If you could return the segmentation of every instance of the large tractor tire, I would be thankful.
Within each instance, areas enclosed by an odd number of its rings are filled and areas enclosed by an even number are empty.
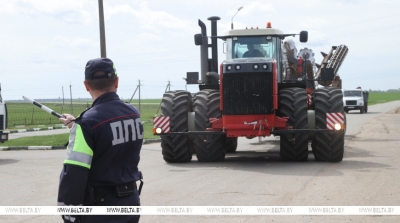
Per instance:
[[[209,118],[221,118],[220,105],[220,95],[218,90],[204,89],[197,93],[196,97],[196,101],[194,102],[195,122],[195,127],[196,131],[206,131],[206,129],[211,127],[211,122],[210,124]],[[210,162],[223,161],[225,157],[225,135],[206,135],[200,134],[196,136],[194,142],[194,149],[196,153],[197,158],[199,162]]]
[[[168,116],[170,119],[170,132],[188,132],[188,112],[192,112],[193,108],[192,98],[190,92],[184,91],[169,91],[171,92],[166,92],[163,96],[161,104],[161,116]],[[191,161],[192,157],[191,146],[192,148],[192,143],[187,135],[173,135],[169,136],[163,135],[165,136],[161,136],[161,140],[162,154],[165,161],[169,163],[187,162]]]
[[[347,120],[346,113],[344,113],[344,133],[343,133],[345,136],[347,129]]]
[[[236,152],[237,148],[238,138],[236,137],[229,138],[227,137],[225,141],[226,154],[227,153],[232,153]]]
[[[344,152],[344,131],[339,131],[332,133],[318,133],[312,143],[312,147],[315,158],[317,161],[330,162],[338,162],[342,161]],[[343,97],[341,89],[333,88],[326,89],[316,89],[314,93],[314,101],[316,121],[316,129],[327,129],[326,118],[326,113],[343,112]]]
[[[305,89],[299,88],[288,88],[280,90],[279,99],[279,111],[280,115],[289,117],[287,122],[287,126],[291,126],[295,129],[308,129],[307,97]],[[308,133],[298,133],[294,134],[280,134],[280,154],[281,160],[286,161],[307,161],[308,157]]]

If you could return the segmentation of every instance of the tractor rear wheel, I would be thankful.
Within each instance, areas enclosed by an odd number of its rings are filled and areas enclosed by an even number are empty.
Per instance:
[[[236,152],[237,148],[238,139],[237,137],[229,138],[227,137],[225,141],[226,154],[227,153],[232,153]]]
[[[280,115],[289,117],[286,125],[294,127],[292,129],[308,129],[307,95],[305,89],[299,88],[288,88],[280,90],[279,99],[279,109]],[[307,161],[308,157],[308,134],[304,133],[298,133],[294,134],[280,134],[280,156],[283,161]]]
[[[312,141],[312,147],[315,158],[317,161],[332,162],[339,162],[343,159],[344,149],[344,131],[340,131],[332,133],[327,133],[325,132],[316,134],[316,138]],[[333,88],[326,89],[316,89],[314,93],[314,99],[316,122],[316,129],[327,129],[326,113],[330,113],[343,112],[343,97],[341,89]]]
[[[206,129],[211,127],[211,122],[210,124],[209,118],[221,118],[220,105],[220,95],[218,90],[204,89],[197,93],[195,103],[194,101],[195,123],[195,127],[196,131],[206,131]],[[200,134],[196,136],[194,142],[194,147],[198,161],[201,162],[208,162],[223,161],[225,157],[225,135],[206,135]]]
[[[170,132],[188,132],[188,112],[191,112],[193,109],[192,98],[190,92],[184,91],[169,91],[171,92],[166,92],[163,96],[161,104],[161,116],[168,116],[170,119]],[[161,136],[161,140],[162,154],[165,161],[169,163],[186,162],[191,161],[192,157],[191,146],[192,148],[192,143],[187,135],[173,135],[169,136],[165,135]]]

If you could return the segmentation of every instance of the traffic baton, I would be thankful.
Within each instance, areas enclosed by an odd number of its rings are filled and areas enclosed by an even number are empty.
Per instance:
[[[59,114],[51,109],[45,106],[40,103],[25,96],[22,96],[24,100],[25,100],[37,106],[43,110],[59,118],[66,118],[66,117],[60,114]]]

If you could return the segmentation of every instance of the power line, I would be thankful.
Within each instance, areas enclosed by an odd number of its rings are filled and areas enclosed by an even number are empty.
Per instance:
[[[159,54],[168,53],[170,53],[171,52],[166,49],[166,50],[162,51],[146,52],[138,54],[132,54],[126,55],[114,56],[110,59],[116,60],[114,59],[123,58],[128,58],[126,59],[135,58],[142,58],[143,56]],[[172,51],[175,53],[197,50],[196,49],[192,47],[190,48],[183,49],[177,50]],[[71,62],[74,61],[83,61],[84,64],[88,58],[89,57],[84,57],[86,58],[80,58],[68,59],[66,60]],[[30,61],[28,62],[14,62],[16,63],[10,62],[5,63],[7,64],[37,64],[37,62]],[[52,59],[53,60],[41,61],[41,63],[47,63],[45,62],[51,63],[55,61]],[[65,62],[64,60],[63,63]]]
[[[115,66],[118,68],[116,69],[123,67],[131,67],[147,65],[152,64],[158,64],[156,65],[163,64],[167,64],[181,62],[185,62],[199,60],[199,56],[192,56],[194,57],[190,57],[171,59],[167,59],[155,60],[155,59],[143,61],[139,61],[132,63],[120,63],[122,64]],[[47,69],[39,68],[33,69],[35,68],[30,68],[26,70],[10,70],[6,69],[8,73],[20,73],[18,74],[25,73],[31,73],[36,70],[40,70],[41,73],[50,72],[60,72],[60,70],[66,71],[71,70],[82,69],[80,66],[78,69],[78,67],[67,69],[66,70],[64,66],[61,70],[61,68],[53,68]]]

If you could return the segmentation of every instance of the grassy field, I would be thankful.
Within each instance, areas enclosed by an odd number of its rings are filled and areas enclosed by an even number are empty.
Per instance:
[[[52,135],[44,136],[24,137],[7,141],[4,143],[0,144],[0,147],[17,146],[61,146],[65,145],[68,141],[69,137],[68,133],[64,134]]]
[[[65,133],[67,134],[59,134],[55,135],[41,136],[25,137],[6,141],[5,143],[0,143],[0,147],[15,147],[36,146],[63,146],[68,142],[69,138],[69,133]],[[154,135],[150,135],[154,137],[151,138],[158,138],[160,137],[155,137]],[[149,139],[151,137],[147,138],[145,136],[145,139]]]
[[[8,111],[8,128],[12,129],[17,128],[21,125],[29,125],[33,126],[38,125],[47,125],[58,124],[60,123],[57,117],[51,115],[45,112],[36,106],[29,103],[11,103],[7,103]],[[42,104],[52,109],[56,112],[62,114],[64,113],[73,114],[75,117],[92,105],[89,103],[77,103],[73,104],[51,103],[44,103]],[[140,108],[142,116],[142,120],[144,121],[155,114],[159,106],[160,100],[157,99],[153,100],[147,100],[141,101]],[[133,102],[132,104],[139,109],[139,104]]]
[[[369,101],[368,99],[369,105],[373,105],[375,104],[388,102],[398,100],[400,100],[400,92],[370,92],[369,95]]]
[[[54,124],[60,124],[58,118],[54,116],[49,114],[37,107],[31,104],[27,103],[7,103],[8,113],[8,129],[16,129],[21,128],[17,126],[23,125],[25,129],[26,126],[35,127],[41,125],[47,126]],[[82,103],[70,105],[64,105],[60,103],[42,103],[46,106],[52,109],[56,112],[61,114],[65,113],[72,114],[76,117],[78,115],[86,109],[92,105],[88,103]],[[142,121],[146,122],[151,121],[152,123],[152,118],[156,113],[159,106],[160,100],[146,100],[147,102],[141,103],[140,108],[141,115]],[[135,107],[139,109],[139,104],[132,103]]]

